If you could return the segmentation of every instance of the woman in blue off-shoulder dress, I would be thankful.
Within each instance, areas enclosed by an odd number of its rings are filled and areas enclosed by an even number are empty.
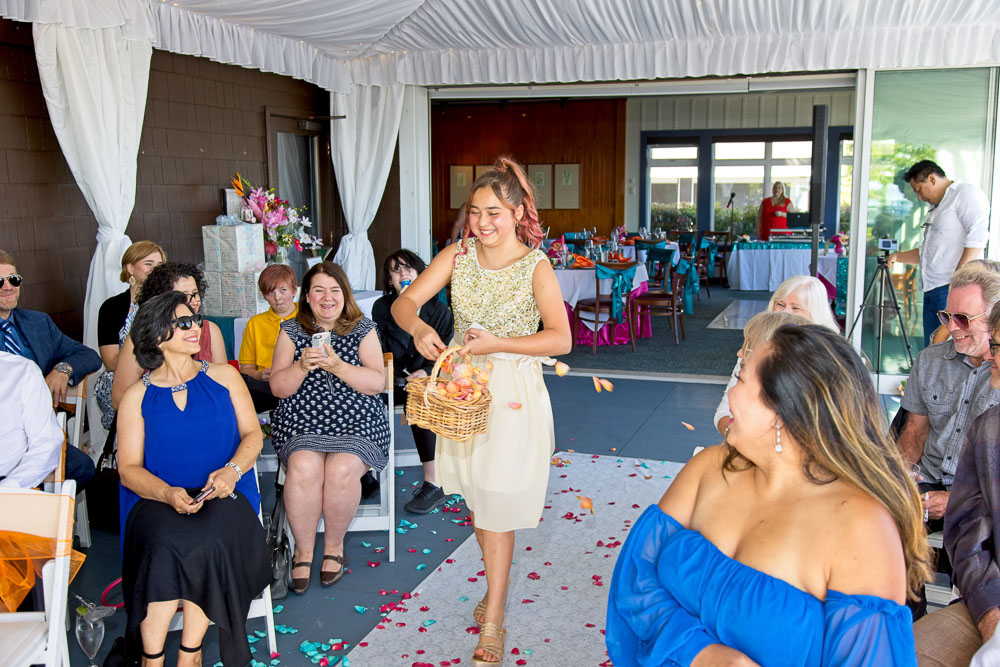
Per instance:
[[[733,419],[724,444],[703,450],[686,465],[656,506],[648,507],[632,528],[616,565],[610,592],[606,631],[608,652],[616,667],[635,665],[916,665],[911,615],[904,602],[930,575],[918,493],[894,444],[887,439],[884,418],[864,364],[845,339],[818,326],[785,326],[745,364],[730,397]]]

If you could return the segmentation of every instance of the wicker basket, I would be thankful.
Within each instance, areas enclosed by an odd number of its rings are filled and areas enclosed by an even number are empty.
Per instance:
[[[448,357],[460,350],[462,346],[452,346],[444,349],[435,364],[429,377],[410,379],[406,387],[407,392],[406,415],[409,422],[428,429],[437,434],[459,442],[463,442],[487,431],[491,395],[488,389],[484,389],[479,399],[467,400],[458,400],[441,395],[435,390],[441,366]]]

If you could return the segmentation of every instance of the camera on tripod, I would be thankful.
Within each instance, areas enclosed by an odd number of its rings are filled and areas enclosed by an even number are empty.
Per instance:
[[[886,253],[898,252],[899,244],[898,240],[889,238],[882,238],[878,240],[878,249]]]

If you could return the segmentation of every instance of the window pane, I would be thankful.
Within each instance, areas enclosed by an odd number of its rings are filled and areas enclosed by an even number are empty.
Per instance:
[[[876,72],[874,91],[867,239],[852,240],[852,249],[865,249],[865,286],[870,283],[876,267],[877,238],[897,238],[901,251],[919,246],[922,241],[922,226],[927,214],[927,205],[919,202],[909,185],[903,182],[901,174],[920,159],[936,161],[951,179],[969,182],[983,189],[987,175],[983,168],[991,154],[986,154],[989,98],[989,69],[974,69]],[[882,359],[875,359],[877,344],[875,308],[867,308],[863,321],[862,348],[880,373],[906,373],[910,366],[895,313],[887,313],[882,335]],[[894,270],[898,298],[914,355],[923,347],[922,300],[918,276],[903,278],[909,267],[897,265]],[[914,286],[909,299],[899,288]]]
[[[804,159],[808,162],[811,162],[812,150],[812,141],[781,141],[772,143],[772,157],[776,159]]]
[[[749,160],[756,159],[763,160],[765,156],[765,142],[720,142],[714,144],[715,156],[716,160],[739,159]]]
[[[841,157],[853,157],[854,153],[854,144],[853,140],[843,140],[841,143]]]
[[[697,159],[697,154],[698,150],[697,146],[663,146],[651,148],[651,159],[657,160],[664,159]]]

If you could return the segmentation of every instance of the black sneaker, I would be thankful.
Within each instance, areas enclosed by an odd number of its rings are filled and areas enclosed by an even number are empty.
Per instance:
[[[414,493],[414,498],[404,506],[404,510],[411,513],[420,514],[426,514],[430,512],[444,504],[446,499],[442,489],[434,484],[425,481]]]

